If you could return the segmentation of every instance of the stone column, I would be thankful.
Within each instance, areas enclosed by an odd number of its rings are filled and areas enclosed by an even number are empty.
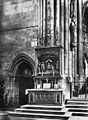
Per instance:
[[[69,1],[69,6],[71,7],[69,7],[71,12],[70,13],[70,22],[69,20],[70,24],[69,26],[70,28],[70,38],[69,45],[71,42],[71,50],[70,48],[68,49],[73,51],[71,53],[72,55],[72,59],[71,57],[72,61],[72,73],[73,79],[77,72],[77,45],[76,47],[77,39],[77,2],[78,1],[74,0],[70,2]]]
[[[83,80],[83,44],[82,31],[82,0],[78,0],[78,6],[77,4],[78,10],[78,22],[79,26],[78,31],[78,38],[79,52],[79,58],[78,56],[79,62],[79,66],[78,64],[79,68],[79,72],[78,70],[79,74],[80,80]]]
[[[44,42],[45,32],[45,0],[41,0],[39,1],[38,14],[38,46],[44,46]]]
[[[41,0],[40,3],[40,10],[39,8],[40,12],[39,10],[40,14],[40,23],[39,23],[41,31],[40,31],[43,38],[43,31],[42,33],[43,29],[43,1]]]
[[[36,37],[38,37],[37,41],[37,45],[40,46],[40,42],[42,42],[40,40],[42,36],[42,0],[40,1],[38,1],[38,14],[37,12],[38,16],[38,36]]]
[[[68,60],[69,64],[68,72],[68,76],[71,77],[72,75],[72,53],[69,49],[69,56]]]
[[[71,43],[70,39],[71,41],[70,34],[70,28],[71,20],[70,17],[68,22],[69,22],[68,25],[69,23],[69,28],[68,35],[69,33],[68,40],[68,75],[70,78],[70,80],[72,80],[72,52],[70,46],[70,41]],[[68,90],[69,88],[69,93],[70,97],[69,95],[70,99],[72,96],[72,82],[71,84],[71,82],[72,81],[70,81],[67,87]],[[69,13],[67,14],[70,16],[70,2],[72,1],[69,0],[68,3],[69,1],[68,6]]]
[[[75,54],[73,49],[72,54],[72,77],[74,82],[74,74],[75,64],[74,66],[75,58],[74,60],[75,56],[74,57]]]
[[[65,25],[65,38],[64,36],[65,40],[65,46],[64,44],[65,48],[64,47],[65,50],[65,54],[64,52],[65,56],[65,74],[68,75],[68,46],[69,32],[69,6],[68,8],[69,3],[68,0],[65,0],[65,16],[64,14],[65,18],[64,17]]]
[[[45,0],[42,0],[42,31],[43,41],[45,41],[45,7],[46,3],[45,5]]]
[[[58,0],[57,1],[56,5],[57,3],[56,8],[57,6],[56,11],[57,9],[56,13],[57,15],[56,24],[56,28],[57,26],[59,33],[60,31],[60,1]]]
[[[60,0],[57,0],[56,3],[56,22],[55,35],[56,35],[55,38],[55,45],[57,45],[57,46],[61,44],[61,20],[60,22],[61,16],[60,17],[61,13],[60,15],[61,9],[60,10],[61,7]],[[59,57],[60,62],[59,66],[60,65],[59,69],[60,67],[60,76],[62,73],[61,74],[62,68],[62,61],[61,57],[62,59],[61,54],[61,49],[59,53],[60,53],[60,57],[59,55],[60,59]]]
[[[61,45],[64,47],[64,0],[60,0],[61,4],[61,19],[60,17],[61,25]],[[64,75],[64,48],[61,50],[61,75]]]
[[[74,49],[74,76],[76,79],[77,71],[77,1],[75,0],[75,9],[74,7],[75,11],[74,9],[75,14],[74,12],[75,16],[75,28],[74,35],[75,39],[74,37],[74,41],[76,45],[76,47]]]
[[[51,45],[53,48],[54,44],[54,0],[50,0],[51,4]]]
[[[50,9],[50,0],[45,0],[45,46],[50,46],[50,23],[49,20],[50,22],[49,18],[50,14],[51,14]]]
[[[69,32],[68,45],[68,76],[72,75],[71,74],[71,66],[70,68],[71,64],[71,57],[70,44],[70,30],[67,32]],[[68,7],[69,11],[69,15],[70,17],[70,0],[69,1],[69,6]],[[69,27],[70,29],[70,21],[71,21],[69,17]]]
[[[56,2],[56,25],[55,32],[56,38],[55,36],[56,40],[56,43],[54,44],[59,45],[60,43],[60,1],[58,0]]]

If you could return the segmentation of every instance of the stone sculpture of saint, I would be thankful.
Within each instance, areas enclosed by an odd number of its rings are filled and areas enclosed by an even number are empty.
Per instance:
[[[56,71],[59,71],[59,61],[57,61],[56,64]]]
[[[45,67],[44,62],[42,62],[41,67],[41,71],[44,72],[45,71]]]
[[[47,65],[47,70],[51,70],[52,68],[50,62],[48,62]]]
[[[41,63],[39,63],[38,66],[38,73],[41,73]]]
[[[74,40],[74,34],[75,26],[75,22],[72,18],[70,26],[70,35],[73,42]]]
[[[73,50],[74,47],[76,47],[75,39],[76,35],[76,29],[75,18],[73,17],[71,21],[70,28],[70,34],[71,42],[70,40],[71,49]]]

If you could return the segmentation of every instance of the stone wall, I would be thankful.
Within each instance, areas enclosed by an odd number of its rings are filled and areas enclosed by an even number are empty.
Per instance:
[[[38,24],[38,20],[39,16],[38,11],[39,13],[38,9],[39,11],[39,4],[38,0],[29,0],[31,1],[25,0],[20,0],[22,1],[18,0],[2,0],[4,1],[0,4],[1,5],[0,8],[1,13],[0,11],[1,19],[0,18],[1,22],[1,26],[0,27],[6,30],[11,29],[23,28],[33,26],[37,26]]]
[[[34,51],[33,47],[36,45],[38,29],[38,25],[39,13],[38,15],[39,9],[39,1],[37,0],[18,0],[2,0],[4,1],[0,2],[0,61],[1,65],[0,74],[5,74],[5,68],[7,71],[7,66],[11,60],[12,59],[18,54],[23,51],[23,52],[27,52],[33,54],[32,56],[34,56]],[[33,59],[35,59],[34,57]]]
[[[25,53],[26,54],[30,57],[31,57],[36,63],[37,59],[34,48],[37,44],[37,37],[39,25],[39,20],[40,16],[39,11],[39,7],[40,3],[39,2],[40,0],[6,0],[2,0],[4,1],[0,1],[0,75],[4,77],[5,80],[5,82],[8,76],[9,67],[11,63],[11,62],[15,57],[21,53]]]

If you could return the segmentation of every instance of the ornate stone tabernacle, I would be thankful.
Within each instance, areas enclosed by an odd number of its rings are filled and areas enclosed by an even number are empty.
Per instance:
[[[55,104],[62,105],[63,103],[63,91],[62,87],[60,83],[62,79],[62,77],[60,75],[60,50],[62,47],[60,46],[56,46],[58,47],[42,47],[44,48],[38,47],[35,49],[37,53],[38,58],[38,62],[37,75],[35,76],[33,76],[34,82],[34,89],[26,89],[26,95],[27,93],[29,98],[28,102],[32,104],[32,103],[35,104]]]

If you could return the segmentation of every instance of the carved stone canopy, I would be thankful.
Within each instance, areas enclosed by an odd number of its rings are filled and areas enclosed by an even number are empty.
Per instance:
[[[58,56],[60,54],[60,50],[63,48],[60,44],[60,46],[52,47],[46,47],[42,48],[38,47],[35,49],[37,53],[38,58],[44,55],[54,55]]]

